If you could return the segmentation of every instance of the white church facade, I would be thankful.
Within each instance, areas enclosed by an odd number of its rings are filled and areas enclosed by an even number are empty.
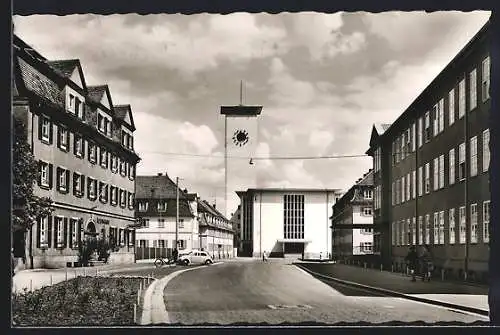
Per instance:
[[[310,259],[320,259],[329,258],[332,248],[332,235],[330,229],[330,218],[332,214],[332,207],[342,194],[340,189],[295,189],[261,188],[259,189],[247,189],[247,191],[236,192],[240,199],[241,223],[239,255],[250,257],[261,257],[264,251],[271,257],[288,257]]]

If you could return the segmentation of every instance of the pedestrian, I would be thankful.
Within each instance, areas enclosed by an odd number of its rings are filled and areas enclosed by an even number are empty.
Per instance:
[[[263,251],[262,258],[263,262],[267,262],[267,258],[266,251]]]
[[[423,268],[423,272],[422,281],[426,281],[424,280],[430,281],[434,270],[434,266],[432,258],[432,255],[430,251],[430,247],[426,244],[423,249],[423,253],[421,257],[422,259]]]
[[[174,264],[177,263],[178,255],[178,253],[177,248],[175,248],[172,253],[173,260]]]
[[[405,259],[407,263],[407,265],[410,270],[411,275],[412,277],[412,281],[415,282],[416,281],[415,276],[415,272],[418,262],[418,256],[414,246],[411,246],[409,251]]]

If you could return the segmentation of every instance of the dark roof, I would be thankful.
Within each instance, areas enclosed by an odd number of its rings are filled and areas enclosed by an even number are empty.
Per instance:
[[[138,199],[149,199],[153,198],[158,199],[158,198],[167,199],[176,199],[177,189],[175,182],[170,179],[165,173],[161,175],[145,176],[136,176],[136,186],[135,197]],[[186,194],[179,188],[179,199],[186,199]],[[154,193],[150,192],[154,189]]]
[[[356,185],[365,186],[373,186],[374,182],[373,177],[373,170],[371,169],[366,173],[364,174],[360,181],[356,183]]]
[[[67,78],[70,78],[71,74],[75,71],[74,70],[80,63],[79,59],[71,59],[69,60],[64,60],[48,61],[47,63],[58,72],[62,75]]]
[[[89,86],[87,87],[88,91],[88,96],[94,101],[98,103],[100,103],[102,99],[103,96],[108,88],[107,85],[99,85],[95,86]]]
[[[128,103],[127,105],[117,105],[113,107],[114,109],[115,115],[118,120],[122,122],[124,122],[125,118],[128,112],[130,119],[130,125],[133,131],[134,129],[135,131],[135,126],[132,113],[131,111],[131,107]]]
[[[332,206],[337,210],[346,207],[350,203],[362,203],[371,204],[372,200],[365,199],[362,192],[359,192],[360,189],[366,188],[374,185],[373,174],[373,170],[371,169],[366,173],[364,174],[362,178],[358,179],[354,185],[350,187],[350,189]]]
[[[239,105],[237,106],[221,106],[220,110],[222,115],[230,115],[249,116],[253,116],[260,115],[263,108],[263,106],[249,106]]]
[[[161,200],[166,202],[167,207],[165,212],[157,212],[157,206],[160,199],[148,199],[149,206],[147,211],[143,212],[136,209],[136,217],[176,217],[177,213],[177,203],[176,199],[167,199]],[[179,217],[195,217],[191,211],[188,200],[179,198]],[[141,202],[140,198],[138,201]]]

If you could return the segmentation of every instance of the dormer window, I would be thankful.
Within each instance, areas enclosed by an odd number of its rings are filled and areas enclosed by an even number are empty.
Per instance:
[[[83,109],[84,105],[83,104],[84,98],[71,91],[68,93],[67,100],[67,111],[76,116],[79,118],[83,118]]]
[[[367,199],[371,199],[373,198],[373,194],[372,190],[364,190],[364,198]]]
[[[148,202],[142,201],[138,203],[138,205],[139,211],[144,212],[148,210]]]
[[[99,110],[98,113],[98,131],[107,136],[110,137],[112,132],[111,125],[111,119],[110,117]]]
[[[166,212],[167,206],[166,202],[164,201],[159,201],[157,207],[159,212]]]
[[[133,138],[131,132],[122,128],[121,135],[121,145],[128,149],[133,150]]]

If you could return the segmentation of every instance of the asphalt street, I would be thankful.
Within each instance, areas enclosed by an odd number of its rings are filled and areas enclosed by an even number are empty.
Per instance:
[[[170,281],[164,291],[164,298],[170,322],[176,324],[190,325],[205,324],[273,324],[290,323],[313,324],[317,323],[328,324],[364,322],[379,324],[398,322],[411,323],[421,321],[431,324],[445,322],[460,325],[461,323],[487,325],[488,318],[400,298],[385,297],[362,290],[330,282],[324,283],[293,265],[274,262],[266,263],[256,262],[229,262],[216,266],[212,266],[184,273]]]

